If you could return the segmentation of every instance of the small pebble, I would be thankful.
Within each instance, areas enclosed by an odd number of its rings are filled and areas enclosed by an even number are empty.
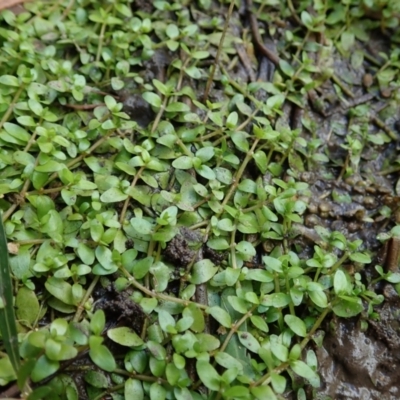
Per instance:
[[[320,202],[319,209],[322,213],[326,213],[330,211],[331,207],[331,205],[327,202],[322,202],[321,204]]]
[[[388,98],[390,97],[392,92],[391,92],[390,88],[382,88],[380,92],[381,92],[381,96],[384,98]]]
[[[369,88],[373,83],[373,76],[369,73],[365,73],[362,79],[363,86],[366,88]]]

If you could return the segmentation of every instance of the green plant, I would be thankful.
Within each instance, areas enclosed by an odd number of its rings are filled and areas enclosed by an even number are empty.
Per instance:
[[[360,172],[364,151],[394,139],[385,133],[371,134],[368,126],[371,116],[366,106],[351,107],[350,131],[338,141],[348,157],[344,161],[329,154],[326,141],[318,137],[318,124],[305,115],[298,127],[289,127],[285,106],[306,107],[310,93],[332,79],[336,95],[341,98],[352,92],[335,76],[331,62],[336,49],[347,56],[354,44],[368,33],[359,26],[366,17],[359,2],[302,2],[299,6],[299,30],[283,32],[280,47],[287,60],[281,59],[273,81],[241,83],[235,74],[236,46],[248,44],[221,24],[221,19],[199,11],[198,20],[192,20],[188,2],[155,1],[147,8],[125,1],[89,1],[56,4],[50,11],[42,2],[27,3],[25,12],[16,16],[8,9],[1,13],[0,42],[0,207],[3,211],[4,233],[0,227],[2,302],[0,317],[9,330],[1,332],[5,353],[0,357],[0,385],[16,381],[21,389],[32,381],[36,388],[26,398],[77,399],[81,393],[70,375],[78,370],[83,376],[89,398],[186,399],[279,399],[290,387],[305,399],[304,385],[319,386],[317,355],[308,345],[331,311],[341,318],[373,313],[373,306],[382,302],[360,273],[372,256],[360,240],[351,240],[342,233],[314,225],[311,233],[303,228],[305,214],[314,195],[312,185],[301,178],[304,171],[317,172],[329,181],[332,168],[339,167],[338,181]],[[397,76],[397,55],[395,51],[376,74],[382,88]],[[260,7],[260,19],[287,17],[288,11],[277,2],[268,1]],[[377,268],[378,278],[397,283],[397,275]],[[353,200],[350,195],[332,193],[333,200],[342,203]],[[313,244],[295,242],[294,237],[308,232]],[[213,74],[207,68],[217,51],[220,58]],[[7,260],[6,240],[18,250]],[[116,307],[112,312],[101,302],[102,296]],[[392,19],[383,18],[382,27],[392,26]],[[127,98],[136,104],[130,116]],[[391,212],[381,207],[380,214],[387,219]],[[266,101],[257,99],[261,91],[267,93]],[[324,33],[328,40],[313,40]],[[12,306],[15,295],[16,325]],[[78,358],[84,359],[85,367],[79,367]],[[343,15],[347,26],[338,26]],[[202,0],[201,5],[206,10],[210,3]],[[289,11],[297,13],[290,1]]]

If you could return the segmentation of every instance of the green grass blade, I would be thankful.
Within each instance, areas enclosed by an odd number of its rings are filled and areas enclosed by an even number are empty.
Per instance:
[[[16,374],[17,376],[20,365],[20,361],[16,323],[13,302],[13,289],[10,269],[9,264],[7,242],[2,218],[0,218],[0,330],[2,337],[4,346]]]

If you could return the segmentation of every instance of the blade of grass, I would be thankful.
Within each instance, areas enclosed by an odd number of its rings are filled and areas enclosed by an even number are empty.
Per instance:
[[[7,243],[3,222],[0,217],[0,330],[7,355],[8,355],[16,375],[18,375],[18,371],[20,367],[20,361],[16,323],[13,304],[13,290],[11,276],[11,272],[9,266]]]

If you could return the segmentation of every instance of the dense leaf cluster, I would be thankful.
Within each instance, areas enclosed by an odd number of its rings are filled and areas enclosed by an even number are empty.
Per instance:
[[[314,3],[316,14],[309,14],[303,1],[299,30],[286,30],[281,48],[293,46],[299,49],[292,63],[282,60],[272,82],[240,83],[235,67],[237,45],[252,46],[228,30],[221,42],[226,10],[222,3],[200,0],[198,10],[188,1],[166,2],[95,1],[83,0],[46,5],[39,1],[26,4],[26,11],[17,15],[8,10],[1,12],[0,41],[0,206],[8,241],[17,247],[9,258],[15,289],[15,305],[22,366],[18,373],[18,386],[38,384],[30,398],[77,399],[81,395],[72,377],[79,368],[79,363],[64,363],[78,358],[89,367],[83,372],[88,398],[141,399],[275,399],[291,387],[305,399],[304,384],[319,387],[316,354],[306,346],[330,311],[343,318],[369,312],[382,298],[368,289],[359,272],[350,273],[346,265],[355,264],[358,268],[372,261],[360,242],[320,227],[308,236],[315,239],[308,257],[299,257],[300,247],[291,240],[299,234],[312,193],[300,175],[305,171],[338,164],[346,177],[357,171],[361,153],[368,144],[380,145],[391,140],[384,131],[372,136],[366,127],[366,109],[355,109],[354,124],[342,144],[348,155],[347,161],[331,160],[311,118],[303,117],[302,128],[292,129],[281,109],[289,102],[303,108],[306,94],[333,76],[333,68],[313,61],[316,54],[325,54],[327,61],[333,51],[349,52],[355,40],[364,40],[367,33],[358,22],[343,29],[337,23],[346,17],[359,21],[379,6],[386,17],[368,24],[391,27],[398,22],[385,14],[395,5],[366,3],[365,16],[352,1]],[[108,313],[97,290],[112,287],[116,292],[127,291],[137,310],[119,315]],[[271,15],[287,17],[288,10],[278,1],[259,1],[261,19],[268,19],[264,6],[273,10]],[[397,52],[392,53],[390,66],[379,71],[379,84],[384,87],[398,72]],[[17,379],[4,352],[0,361],[0,383],[4,385]],[[166,249],[176,237],[186,260],[172,262]],[[310,39],[312,33],[325,31],[330,39],[322,44]],[[208,66],[214,62],[219,46],[222,50],[217,73],[213,77]],[[378,267],[379,274],[393,283],[399,277]],[[209,76],[215,78],[208,98],[202,99]],[[351,55],[352,63],[363,63],[359,51]],[[213,6],[219,13],[206,13]],[[142,324],[137,328],[135,313]]]

